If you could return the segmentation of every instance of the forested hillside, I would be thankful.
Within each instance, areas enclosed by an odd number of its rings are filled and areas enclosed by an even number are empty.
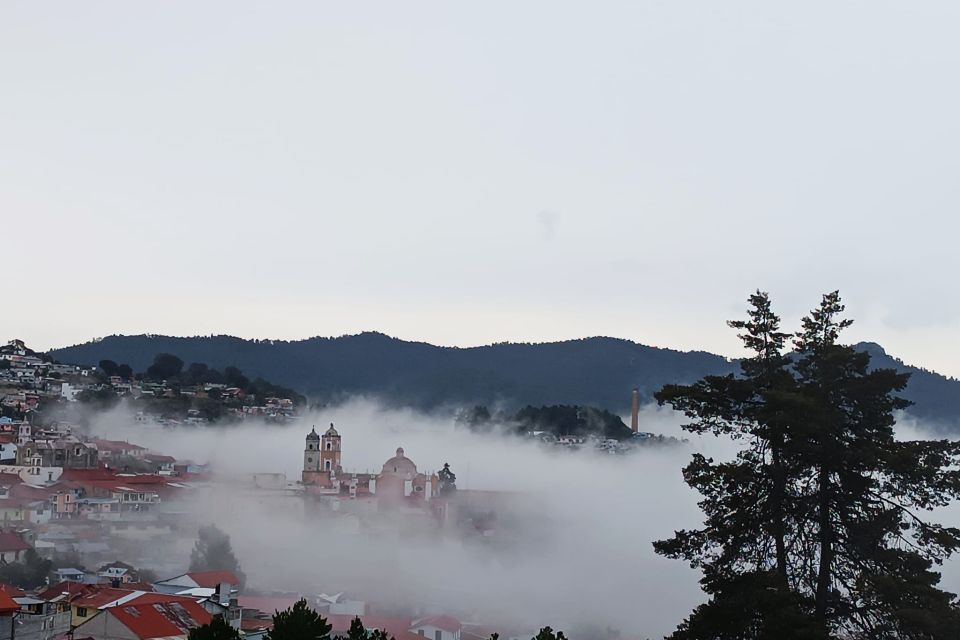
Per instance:
[[[620,339],[598,337],[543,344],[504,343],[472,348],[452,348],[396,339],[376,332],[336,338],[314,338],[298,341],[252,341],[226,336],[176,338],[163,336],[115,336],[49,352],[58,361],[94,365],[104,359],[127,363],[139,371],[149,366],[157,353],[172,353],[189,363],[198,361],[220,369],[229,366],[292,388],[321,401],[335,401],[352,394],[371,394],[390,402],[424,409],[451,405],[481,404],[515,409],[527,405],[574,404],[601,407],[622,414],[628,412],[630,388],[638,387],[645,402],[664,384],[691,382],[703,376],[737,371],[737,363],[707,352],[687,352],[651,347]],[[879,345],[864,343],[858,347],[871,351],[874,366],[891,367],[914,374],[904,395],[917,403],[910,411],[916,416],[950,427],[960,424],[960,381],[905,365],[887,355]]]

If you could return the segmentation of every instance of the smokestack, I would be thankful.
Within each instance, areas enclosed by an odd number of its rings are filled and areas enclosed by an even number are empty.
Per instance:
[[[633,388],[631,395],[631,429],[634,433],[638,433],[639,423],[638,425],[639,402],[639,392],[638,388]]]

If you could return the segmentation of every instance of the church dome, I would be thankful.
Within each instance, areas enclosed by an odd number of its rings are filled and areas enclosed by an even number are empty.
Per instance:
[[[312,428],[311,431],[306,437],[307,440],[314,440],[318,441],[320,440],[320,436],[316,433],[315,428]]]
[[[324,436],[329,437],[340,437],[340,435],[336,430],[333,423],[330,423],[330,425],[329,429],[325,432]]]
[[[405,457],[403,448],[397,448],[396,455],[385,462],[382,469],[383,474],[391,475],[412,476],[417,475],[417,469],[415,464],[409,458]]]

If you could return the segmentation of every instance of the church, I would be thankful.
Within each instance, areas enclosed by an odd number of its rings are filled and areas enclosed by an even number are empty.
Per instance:
[[[380,473],[353,473],[343,470],[341,463],[341,436],[332,424],[321,436],[314,429],[306,436],[302,477],[302,483],[307,492],[322,496],[334,496],[344,499],[376,498],[379,504],[423,504],[438,496],[439,478],[435,473],[429,475],[419,472],[415,463],[405,456],[403,448],[398,448],[395,455],[385,462]]]

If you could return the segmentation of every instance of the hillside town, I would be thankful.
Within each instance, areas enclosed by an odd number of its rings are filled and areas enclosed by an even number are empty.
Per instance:
[[[187,638],[191,632],[220,616],[243,638],[261,639],[271,630],[274,614],[303,600],[330,623],[332,635],[346,635],[354,619],[397,640],[486,640],[492,631],[465,610],[457,615],[422,604],[398,610],[325,584],[314,592],[284,590],[284,584],[247,584],[235,558],[211,558],[200,568],[194,555],[205,535],[224,535],[213,525],[200,525],[188,505],[211,492],[226,490],[318,517],[359,521],[370,527],[427,532],[448,528],[488,537],[496,531],[494,512],[503,495],[456,490],[456,477],[447,464],[437,472],[423,471],[399,447],[377,473],[352,471],[342,466],[343,438],[333,423],[319,434],[313,427],[304,438],[302,477],[290,482],[282,472],[224,476],[206,464],[176,458],[130,441],[97,437],[80,421],[53,418],[70,414],[62,409],[82,402],[83,394],[114,395],[121,398],[189,396],[219,392],[219,398],[239,397],[243,390],[214,383],[185,386],[104,374],[103,369],[53,363],[15,339],[0,349],[0,588],[0,640]],[[240,406],[237,416],[294,419],[292,398],[268,397]],[[167,427],[205,424],[199,416],[172,417],[139,413],[129,423],[132,436],[155,423]],[[531,631],[520,627],[502,637],[524,637]]]
[[[89,404],[100,408],[111,407],[125,398],[136,410],[137,420],[170,427],[203,425],[218,421],[240,421],[253,417],[274,422],[295,421],[304,401],[292,393],[280,396],[269,391],[285,390],[260,380],[252,382],[231,366],[222,374],[201,363],[192,363],[184,370],[184,363],[169,354],[157,354],[156,375],[149,371],[136,375],[129,366],[104,361],[97,367],[58,363],[41,353],[31,350],[20,340],[15,339],[0,347],[0,412],[11,419],[28,420],[31,412],[64,410],[66,405]]]

